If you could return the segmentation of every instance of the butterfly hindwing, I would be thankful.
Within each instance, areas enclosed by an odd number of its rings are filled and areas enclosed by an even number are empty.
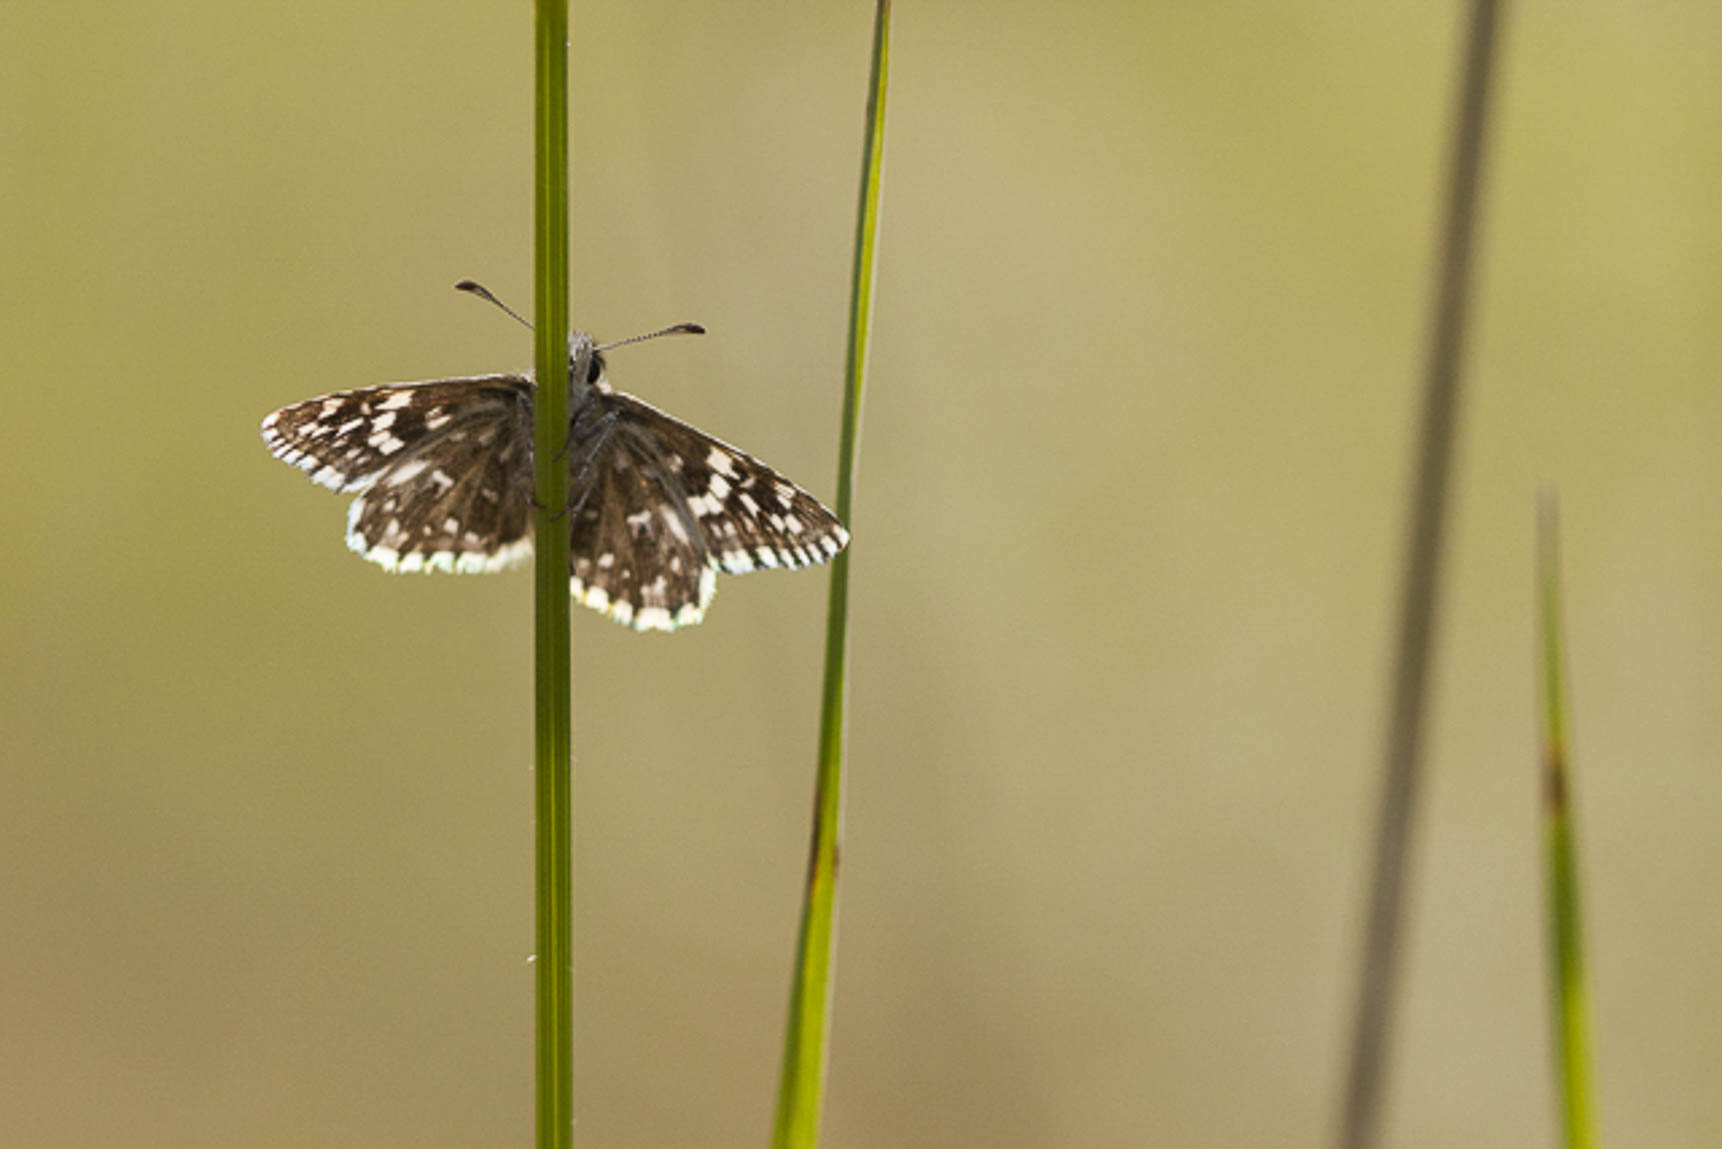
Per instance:
[[[532,475],[530,429],[517,415],[501,407],[476,412],[456,423],[447,434],[403,454],[355,498],[349,511],[347,541],[352,550],[390,570],[496,571],[517,565],[532,553]]]
[[[715,591],[715,563],[675,478],[654,464],[639,442],[618,424],[583,457],[576,451],[570,518],[571,587],[574,597],[620,622],[642,630],[666,630],[700,621]]]

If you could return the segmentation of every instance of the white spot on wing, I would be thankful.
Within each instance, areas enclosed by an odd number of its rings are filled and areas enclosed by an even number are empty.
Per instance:
[[[589,588],[579,576],[570,578],[570,591],[573,598],[613,619],[638,631],[672,631],[680,626],[693,624],[700,621],[715,589],[715,577],[712,569],[708,567],[702,571],[699,585],[700,599],[698,603],[684,603],[673,613],[662,605],[645,605],[637,607],[627,599],[612,600],[602,588]],[[663,589],[664,580],[660,577],[649,590]]]
[[[388,479],[387,485],[391,487],[399,486],[409,481],[425,470],[429,463],[422,459],[413,459],[402,464],[392,472]]]
[[[718,474],[732,478],[736,477],[734,467],[734,456],[727,451],[720,447],[714,446],[709,453],[706,461],[709,468]]]
[[[500,548],[486,559],[482,569],[486,571],[498,571],[517,565],[532,555],[532,541],[528,536]]]
[[[661,515],[670,531],[679,541],[685,544],[689,541],[688,535],[681,518],[672,508],[666,506],[661,509]]]
[[[340,491],[345,479],[344,473],[332,466],[325,465],[311,475],[312,481],[320,485]]]

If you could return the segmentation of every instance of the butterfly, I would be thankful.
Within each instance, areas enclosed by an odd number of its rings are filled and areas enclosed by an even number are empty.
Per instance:
[[[570,418],[564,456],[570,475],[570,501],[559,521],[568,532],[572,597],[633,629],[669,631],[701,620],[716,590],[716,574],[807,566],[828,561],[846,547],[850,535],[834,514],[810,494],[752,456],[610,386],[603,350],[581,331],[570,335]],[[509,373],[372,386],[309,399],[270,413],[261,423],[262,439],[272,453],[326,487],[356,495],[348,511],[346,539],[351,550],[391,571],[487,572],[518,566],[532,554],[534,522],[533,410],[536,385],[531,374]]]

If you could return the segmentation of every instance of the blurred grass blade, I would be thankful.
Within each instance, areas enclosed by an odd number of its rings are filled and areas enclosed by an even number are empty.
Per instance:
[[[1473,0],[1448,167],[1444,225],[1426,371],[1419,451],[1407,547],[1371,885],[1339,1137],[1342,1149],[1365,1149],[1376,1144],[1387,1053],[1390,1049],[1400,922],[1422,756],[1422,731],[1433,642],[1448,489],[1450,482],[1472,255],[1500,0]]]
[[[821,719],[812,837],[788,1019],[773,1144],[776,1149],[808,1149],[818,1143],[828,1049],[829,1016],[834,958],[846,722],[846,655],[848,570],[852,547],[836,556],[831,566]],[[852,293],[835,511],[840,520],[853,529],[852,509],[861,404],[866,368],[881,186],[887,86],[890,0],[877,0],[852,279]]]
[[[1565,663],[1559,581],[1558,514],[1555,500],[1547,495],[1538,510],[1538,577],[1544,707],[1543,813],[1545,822],[1546,870],[1557,1079],[1565,1137],[1569,1149],[1589,1149],[1597,1143],[1591,1099],[1590,1062],[1578,879],[1576,865],[1576,832],[1570,801]]]
[[[569,470],[558,464],[568,425],[569,220],[568,215],[567,0],[538,0],[536,7],[535,152],[535,365],[537,384],[534,434],[536,510],[535,596],[536,1024],[537,1140],[538,1149],[568,1149],[573,1143],[572,721],[569,547],[551,544],[567,530],[550,516],[568,502]]]

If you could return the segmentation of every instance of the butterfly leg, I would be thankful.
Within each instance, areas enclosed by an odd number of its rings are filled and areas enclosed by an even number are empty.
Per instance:
[[[557,519],[566,518],[580,508],[592,488],[590,477],[593,466],[619,417],[614,411],[602,416],[580,437],[590,445],[584,448],[584,456],[578,468],[571,476],[568,502],[561,511],[553,517]],[[559,455],[559,459],[571,449],[576,436],[572,427],[568,439]]]
[[[583,420],[582,412],[576,411],[571,418],[567,435],[562,446],[553,457],[553,461],[558,463],[567,457],[574,446],[576,438],[585,438],[597,437],[600,443],[618,417],[613,412],[600,416],[589,428],[581,428],[580,424]]]

